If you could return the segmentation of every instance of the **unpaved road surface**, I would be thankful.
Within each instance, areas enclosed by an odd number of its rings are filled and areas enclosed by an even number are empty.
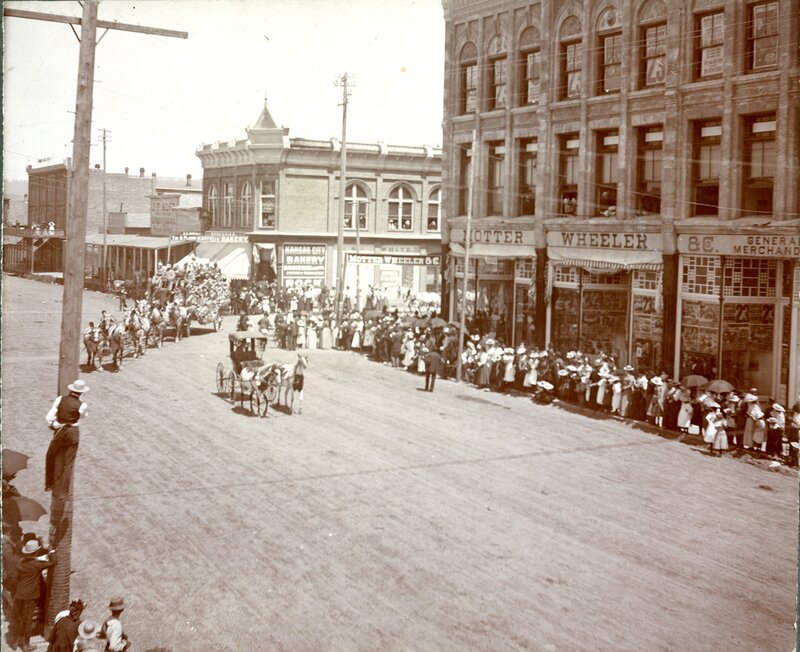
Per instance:
[[[792,650],[794,641],[798,490],[796,476],[771,472],[728,458],[711,458],[698,448],[646,433],[618,421],[597,419],[440,380],[433,395],[420,391],[422,378],[339,351],[311,351],[302,416],[273,411],[266,420],[248,416],[215,394],[214,368],[227,358],[227,334],[209,331],[125,362],[124,370],[82,373],[91,388],[76,469],[72,594],[88,602],[86,616],[100,620],[111,595],[125,596],[125,626],[138,651],[161,645],[177,652],[276,650]],[[43,419],[55,392],[62,287],[4,276],[3,327],[3,445],[33,456],[16,483],[23,493],[50,505],[43,488],[44,458],[50,436]],[[85,293],[84,324],[115,304],[109,297]],[[269,359],[291,361],[293,353],[268,349]],[[46,516],[36,530],[47,533]]]

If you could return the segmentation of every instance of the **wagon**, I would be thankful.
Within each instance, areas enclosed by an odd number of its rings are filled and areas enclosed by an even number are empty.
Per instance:
[[[205,306],[195,306],[189,308],[185,327],[187,335],[190,333],[192,322],[202,327],[209,327],[218,332],[221,330],[223,320],[220,313],[220,309],[217,305]]]
[[[241,331],[229,334],[229,351],[232,368],[228,369],[223,361],[217,364],[215,375],[217,394],[225,397],[234,405],[238,399],[241,408],[247,400],[250,411],[260,416],[266,416],[269,404],[275,402],[278,396],[279,378],[276,365],[266,365],[262,358],[267,336],[258,332]]]

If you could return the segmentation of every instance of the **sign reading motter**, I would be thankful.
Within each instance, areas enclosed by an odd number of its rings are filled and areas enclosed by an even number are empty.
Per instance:
[[[403,254],[358,254],[351,252],[347,252],[347,264],[370,264],[411,265],[441,265],[441,255]]]
[[[501,228],[472,228],[470,236],[470,242],[474,244],[492,244],[515,245],[532,245],[535,243],[533,231],[529,230],[505,229]],[[465,240],[465,230],[462,228],[452,228],[450,235],[450,241],[462,244]]]
[[[287,287],[311,285],[315,287],[321,287],[324,283],[326,275],[326,245],[285,244],[282,248],[283,262],[282,271],[283,285]]]
[[[800,236],[780,235],[703,235],[681,234],[678,239],[679,252],[690,254],[782,258],[800,258]]]
[[[662,235],[658,233],[625,233],[613,232],[609,233],[558,231],[547,231],[547,243],[549,247],[567,247],[634,251],[638,250],[657,251],[662,250]]]

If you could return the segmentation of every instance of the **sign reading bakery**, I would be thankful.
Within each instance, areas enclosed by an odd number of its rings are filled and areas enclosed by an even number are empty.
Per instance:
[[[618,250],[629,251],[661,251],[663,242],[661,233],[596,232],[548,231],[547,236],[547,247],[559,247]]]
[[[759,257],[800,259],[800,236],[788,235],[707,235],[682,234],[678,238],[678,248],[680,253],[691,254]]]
[[[475,228],[471,229],[470,242],[474,244],[494,244],[517,245],[535,245],[534,232],[530,230],[495,228],[490,228]],[[453,228],[450,233],[450,242],[465,243],[465,229],[461,228]]]

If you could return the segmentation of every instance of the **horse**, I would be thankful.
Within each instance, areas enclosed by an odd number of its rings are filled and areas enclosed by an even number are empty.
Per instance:
[[[287,364],[279,365],[277,368],[279,372],[278,393],[278,404],[280,404],[280,397],[281,389],[284,389],[284,403],[289,409],[290,414],[294,414],[293,407],[295,391],[299,392],[300,406],[297,414],[302,414],[304,378],[304,372],[308,365],[308,356],[298,353],[295,365]],[[289,393],[291,390],[291,403],[289,400]]]
[[[166,322],[163,315],[160,310],[156,305],[153,305],[149,312],[148,318],[150,323],[150,327],[147,332],[147,337],[148,341],[152,337],[156,346],[160,348],[163,345],[164,333],[166,329]]]
[[[123,366],[125,331],[125,324],[117,324],[113,318],[109,316],[101,323],[101,331],[104,337],[105,343],[109,346],[112,358],[112,362],[117,368],[121,370]],[[101,357],[101,365],[102,363],[102,355]]]
[[[100,327],[95,326],[93,322],[90,322],[89,326],[84,333],[83,340],[84,346],[87,352],[87,365],[92,365],[96,368],[102,368],[102,360],[100,351],[102,340],[102,335]],[[98,355],[100,362],[98,365]]]
[[[127,331],[131,336],[134,343],[134,358],[144,354],[146,348],[145,335],[146,331],[137,308],[132,308],[127,312],[123,323]]]
[[[175,342],[180,341],[183,329],[188,317],[188,312],[186,307],[178,305],[175,301],[168,303],[166,310],[166,318],[170,326],[175,326]]]

